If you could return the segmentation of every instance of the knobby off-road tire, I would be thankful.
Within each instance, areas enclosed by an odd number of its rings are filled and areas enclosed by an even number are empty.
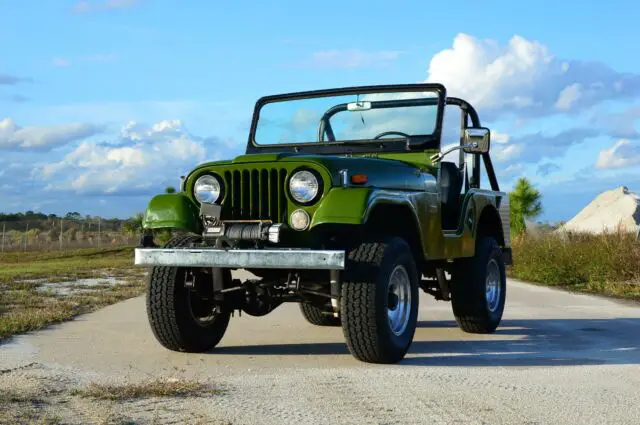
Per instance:
[[[453,312],[459,328],[468,333],[493,333],[499,325],[504,311],[506,296],[506,280],[505,267],[502,252],[496,240],[492,237],[482,236],[477,240],[475,257],[464,259],[456,266],[452,273],[451,297]]]
[[[332,315],[326,313],[322,310],[310,304],[304,303],[300,303],[300,309],[305,319],[310,323],[317,326],[340,326],[341,322],[340,318],[333,317]]]
[[[417,321],[418,307],[418,273],[411,250],[407,243],[401,238],[390,238],[371,242],[362,243],[348,254],[344,281],[341,288],[341,300],[340,305],[342,326],[347,345],[352,355],[362,361],[372,363],[395,363],[404,358],[413,340]],[[388,312],[398,313],[401,303],[406,313],[393,316]],[[405,288],[404,292],[398,291],[394,296],[394,291],[401,287]],[[402,317],[399,322],[391,317]]]
[[[228,325],[230,317],[230,312],[225,312],[213,315],[211,319],[206,321],[198,320],[193,313],[194,309],[201,310],[205,309],[195,297],[194,293],[184,286],[185,269],[180,267],[156,266],[151,269],[147,284],[147,293],[146,306],[148,319],[154,335],[159,342],[166,348],[174,351],[193,352],[202,352],[207,351],[216,346],[223,337]],[[163,246],[167,248],[185,246],[194,241],[198,240],[199,236],[187,235],[181,235],[172,238]],[[214,273],[218,278],[222,278],[222,273]]]

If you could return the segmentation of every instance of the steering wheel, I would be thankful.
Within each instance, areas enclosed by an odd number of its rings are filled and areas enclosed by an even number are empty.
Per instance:
[[[407,134],[399,131],[386,131],[388,132],[383,132],[375,136],[373,139],[378,139],[385,136],[390,135],[399,135],[407,138],[411,137]]]

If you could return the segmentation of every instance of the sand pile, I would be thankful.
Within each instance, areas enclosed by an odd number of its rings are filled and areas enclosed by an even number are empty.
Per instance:
[[[559,228],[558,231],[586,232],[596,234],[606,232],[614,232],[619,230],[637,233],[640,225],[640,196],[632,192],[626,187],[622,186],[612,190],[606,191],[597,196],[592,202],[583,209],[572,219]]]

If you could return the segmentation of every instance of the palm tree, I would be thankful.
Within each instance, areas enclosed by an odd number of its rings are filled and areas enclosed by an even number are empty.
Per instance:
[[[513,190],[509,195],[510,207],[510,220],[512,233],[517,236],[525,231],[525,219],[531,219],[538,216],[542,213],[541,194],[532,184],[527,178],[521,176],[517,181]]]

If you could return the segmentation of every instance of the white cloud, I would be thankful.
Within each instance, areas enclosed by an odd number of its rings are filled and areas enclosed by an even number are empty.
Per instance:
[[[141,123],[134,121],[130,121],[123,126],[121,130],[120,135],[123,140],[136,141],[141,141],[145,140],[150,141],[156,140],[160,137],[180,137],[187,132],[181,120],[161,120],[154,124],[150,128]]]
[[[33,177],[49,182],[47,190],[68,190],[78,193],[98,193],[109,194],[137,192],[159,186],[168,181],[174,182],[180,174],[209,159],[218,159],[232,155],[231,150],[228,145],[215,139],[205,139],[190,134],[180,120],[164,120],[149,126],[140,123],[130,122],[124,125],[120,133],[121,141],[112,143],[83,142],[59,161],[40,165],[32,174]],[[207,149],[216,150],[215,158],[208,158]]]
[[[637,129],[637,124],[640,124],[640,105],[636,104],[625,109],[621,112],[611,113],[604,113],[601,111],[595,111],[591,117],[590,122],[595,125],[602,127],[611,137],[623,139],[632,139],[636,138],[640,139],[640,133]]]
[[[525,168],[524,164],[520,163],[516,163],[518,164],[513,164],[509,166],[501,173],[502,177],[507,178],[516,176],[522,174]]]
[[[330,50],[314,52],[308,60],[301,64],[305,66],[320,68],[338,68],[347,69],[373,66],[376,67],[384,67],[389,65],[398,59],[402,53],[401,51],[365,51],[357,49],[349,49],[341,50],[336,49]]]
[[[601,134],[598,130],[585,128],[575,128],[561,131],[552,135],[548,135],[540,131],[511,138],[509,143],[500,145],[493,145],[492,152],[498,161],[511,163],[517,160],[523,163],[536,163],[545,158],[555,158],[564,155],[571,146],[581,143],[588,139],[596,137]]]
[[[508,134],[500,132],[495,130],[491,130],[491,143],[505,144],[509,142],[510,138]]]
[[[583,87],[578,83],[574,83],[562,90],[555,104],[555,108],[562,110],[568,110],[579,100],[582,95],[581,91]]]
[[[78,140],[92,136],[102,131],[102,128],[91,124],[81,123],[77,123],[62,125],[20,127],[10,118],[6,118],[0,121],[0,149],[17,149],[15,148],[47,150]]]
[[[441,51],[434,55],[429,65],[427,81],[444,83],[448,90],[448,95],[466,98],[481,110],[490,110],[494,114],[513,112],[519,115],[542,116],[557,112],[556,107],[565,110],[581,110],[604,100],[632,98],[640,94],[640,75],[620,73],[600,63],[558,59],[545,45],[516,35],[511,38],[506,46],[492,40],[480,40],[465,34],[459,34],[454,39],[452,48]]]
[[[640,165],[640,143],[636,142],[635,143],[627,139],[621,139],[614,144],[611,148],[603,150],[599,153],[598,159],[595,166],[600,169],[611,168],[622,168],[636,165]]]
[[[493,150],[493,154],[496,156],[497,161],[503,162],[519,158],[524,149],[524,145],[518,144],[513,144],[502,147],[501,145],[499,148]]]

